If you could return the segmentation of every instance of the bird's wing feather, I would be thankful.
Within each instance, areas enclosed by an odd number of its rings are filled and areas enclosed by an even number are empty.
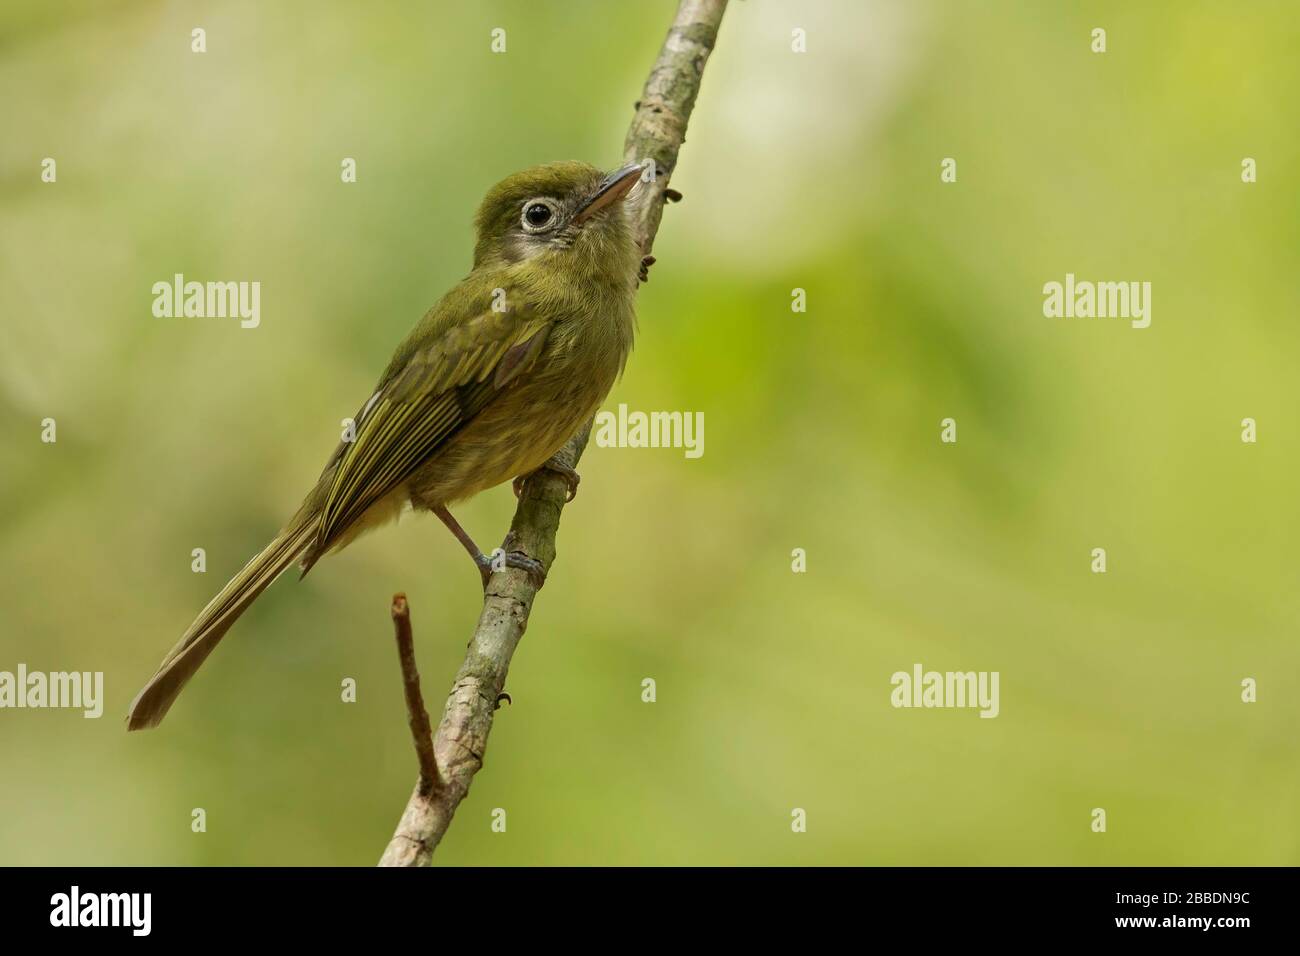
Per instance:
[[[502,312],[488,311],[449,327],[429,345],[412,352],[403,366],[390,373],[365,408],[356,425],[355,440],[341,446],[322,506],[315,551],[320,554],[332,539],[375,502],[386,496],[464,425],[473,419],[500,391],[534,363],[552,324],[523,302]]]

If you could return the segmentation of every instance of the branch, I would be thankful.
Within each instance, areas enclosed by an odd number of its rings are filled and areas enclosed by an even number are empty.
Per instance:
[[[408,603],[405,594],[399,593],[394,596],[391,608],[408,712],[409,724],[417,755],[420,771],[417,791],[427,794],[440,787],[441,781],[435,756],[429,716],[423,701],[415,658]]]
[[[427,866],[482,763],[494,714],[501,698],[511,658],[525,630],[537,591],[525,570],[508,567],[493,574],[485,592],[483,609],[431,745],[435,764],[426,786],[423,771],[379,866]],[[640,99],[623,148],[626,161],[654,160],[656,177],[636,191],[641,194],[630,214],[644,256],[650,256],[665,201],[681,197],[667,188],[699,89],[705,64],[714,44],[727,0],[682,0]],[[519,551],[540,561],[548,574],[556,554],[555,539],[569,486],[560,474],[544,469],[526,481],[503,550]],[[589,421],[552,460],[568,468],[576,468],[591,433]],[[423,763],[422,745],[411,703],[411,679],[420,698],[412,653],[409,670],[403,658],[412,730]]]

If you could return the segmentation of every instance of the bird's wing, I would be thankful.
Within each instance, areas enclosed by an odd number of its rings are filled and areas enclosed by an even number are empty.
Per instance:
[[[390,373],[363,409],[355,426],[355,439],[341,446],[332,464],[336,463],[322,505],[314,553],[321,554],[333,538],[372,505],[394,489],[462,427],[478,415],[497,394],[536,360],[552,324],[527,303],[501,311],[487,311],[446,328],[433,342],[412,352],[403,366]]]

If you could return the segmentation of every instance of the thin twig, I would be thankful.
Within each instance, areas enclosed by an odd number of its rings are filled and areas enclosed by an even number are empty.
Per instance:
[[[434,737],[433,750],[441,786],[426,792],[417,784],[381,861],[380,866],[427,866],[482,762],[495,711],[502,694],[510,662],[526,627],[536,590],[526,571],[510,567],[494,573],[485,592],[483,609]],[[635,234],[646,257],[650,254],[668,193],[668,181],[675,167],[708,56],[713,48],[727,0],[682,0],[639,101],[625,142],[624,158],[629,161],[655,160],[656,178],[637,191],[641,196],[631,213]],[[525,483],[510,530],[502,546],[537,559],[548,573],[555,558],[555,540],[568,489],[565,479],[553,470],[542,470]],[[591,428],[589,421],[552,460],[559,465],[575,468],[587,444]],[[674,201],[681,195],[671,190]]]
[[[430,719],[423,700],[415,657],[408,601],[404,592],[393,596],[391,609],[410,727],[420,769],[420,779],[416,789],[428,795],[440,787],[441,782],[435,755]]]

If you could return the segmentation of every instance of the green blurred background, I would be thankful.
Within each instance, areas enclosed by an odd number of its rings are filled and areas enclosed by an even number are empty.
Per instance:
[[[1300,20],[1294,3],[749,3],[728,11],[673,183],[686,197],[665,215],[631,364],[605,407],[705,412],[706,452],[590,448],[559,538],[560,556],[514,664],[485,765],[437,857],[438,864],[1300,864],[1296,551],[1298,309]],[[675,4],[655,3],[6,3],[0,13],[0,437],[0,669],[104,670],[107,702],[100,721],[69,711],[0,711],[0,863],[373,864],[390,836],[415,775],[387,609],[393,591],[409,592],[427,697],[438,711],[480,606],[477,579],[456,543],[427,515],[364,539],[299,583],[287,575],[242,620],[158,732],[125,734],[126,705],[199,608],[292,512],[403,334],[469,268],[472,210],[493,181],[533,163],[572,157],[611,167]],[[891,708],[889,676],[913,665],[1001,672],[1001,715]],[[1064,276],[1152,282],[1153,324],[1043,318],[1041,287]],[[151,284],[185,277],[262,282],[262,323],[151,317]],[[514,507],[505,487],[464,506],[458,517],[482,542],[499,541]],[[957,419],[959,443],[939,443],[940,419]],[[1108,549],[1108,574],[1089,572],[1091,548]],[[940,184],[939,162],[958,159],[958,183]],[[358,159],[358,183],[340,183],[342,157]],[[1258,160],[1259,183],[1240,182],[1242,157]],[[1259,703],[1240,702],[1242,678],[1259,681]],[[1245,416],[1259,421],[1258,445],[1239,440]],[[1108,29],[1108,53],[1089,51],[1094,26]],[[1090,832],[1092,807],[1108,810],[1108,833]],[[39,182],[44,156],[58,160],[57,184]],[[58,443],[40,443],[42,418],[58,420]],[[189,52],[194,26],[207,29],[207,54]],[[190,571],[192,548],[207,548],[208,573]],[[492,28],[507,29],[507,54],[490,52]],[[808,550],[808,573],[791,573],[794,547]],[[808,811],[807,833],[790,832],[793,807]],[[790,52],[792,28],[807,30],[807,53]],[[190,832],[193,807],[207,810],[207,833]],[[340,702],[343,678],[358,681],[357,703]],[[793,288],[807,289],[807,313],[791,313]],[[507,833],[490,832],[495,807],[508,810]],[[641,702],[643,678],[657,680],[657,703]]]

